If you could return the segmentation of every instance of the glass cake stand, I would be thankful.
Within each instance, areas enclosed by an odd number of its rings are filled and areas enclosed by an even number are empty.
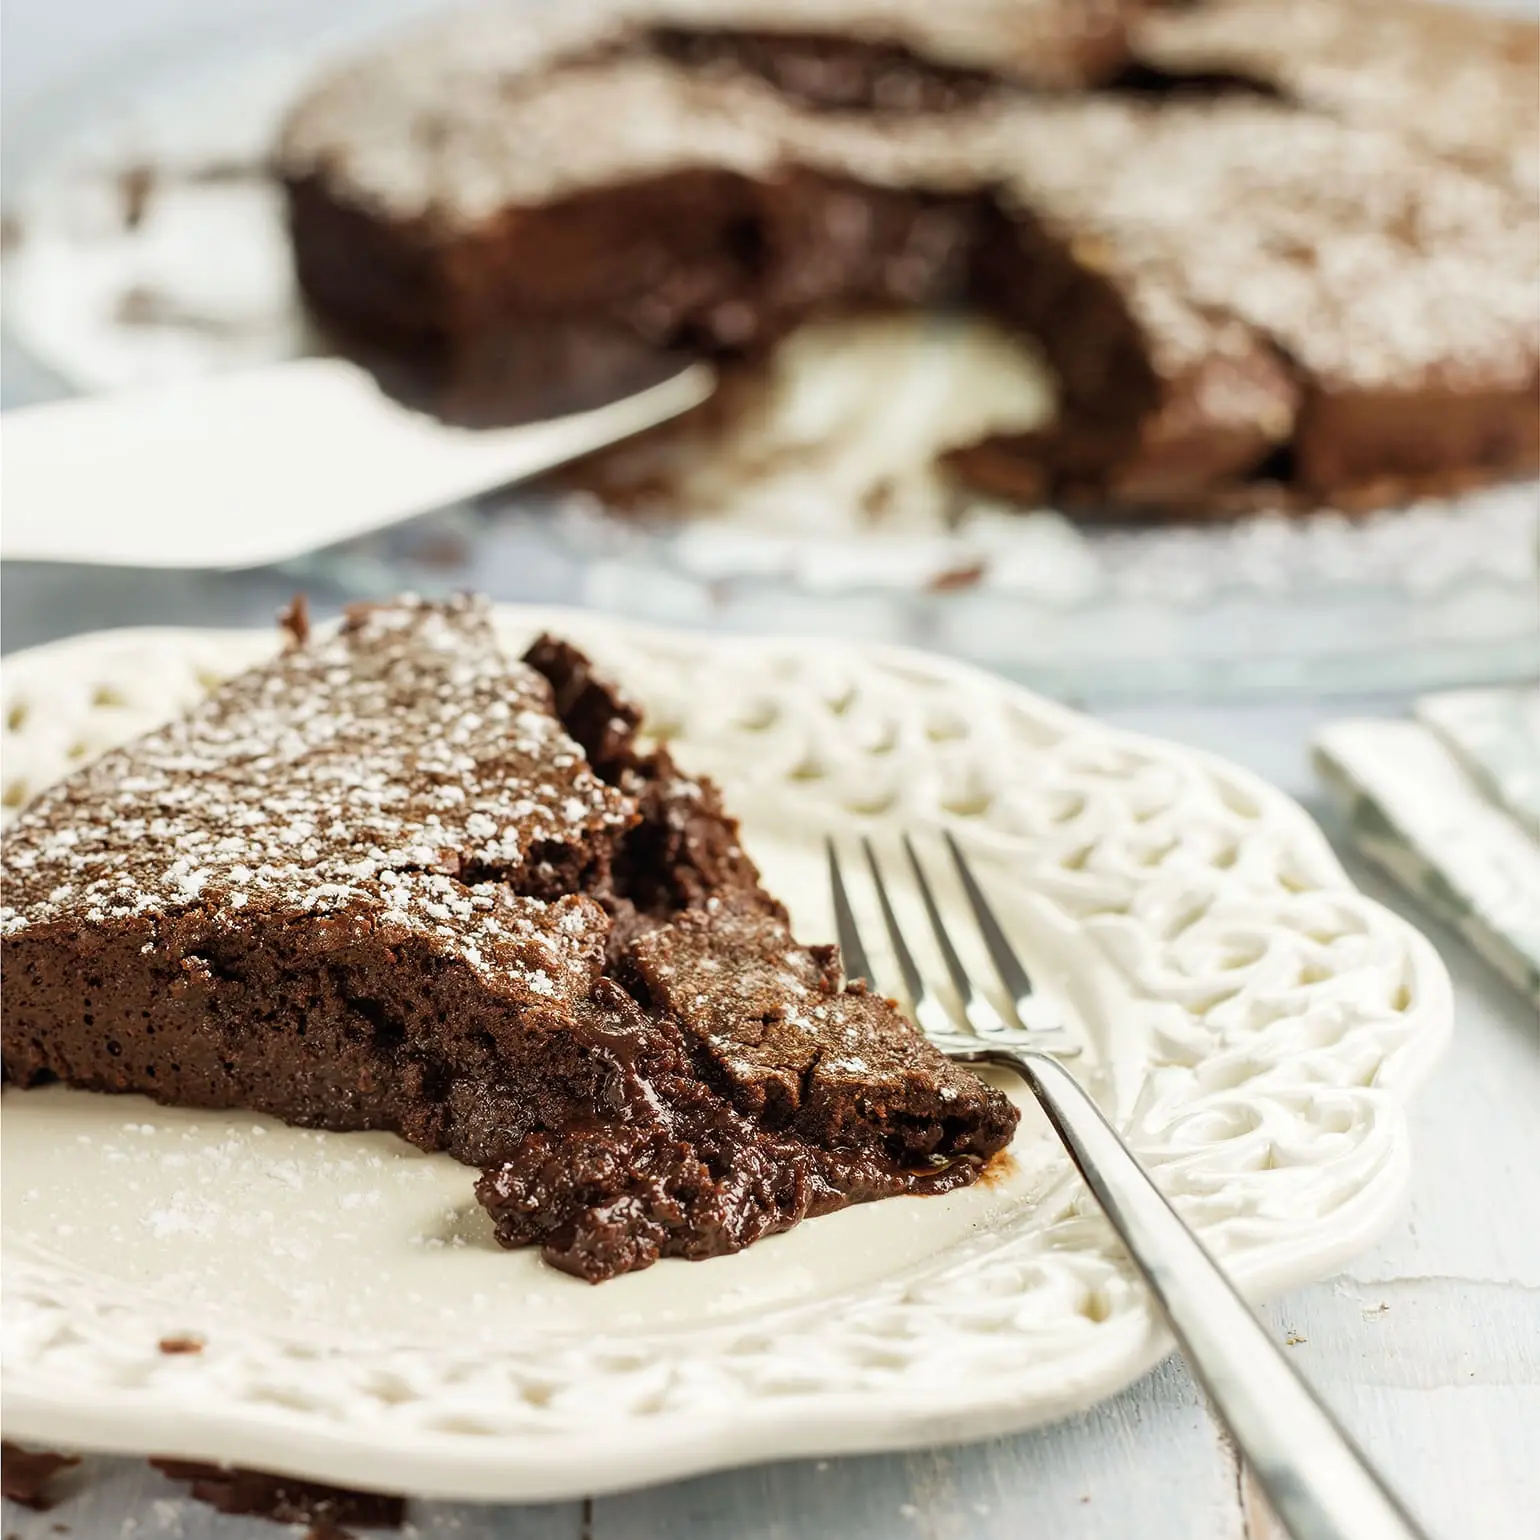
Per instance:
[[[1231,525],[1080,526],[1056,513],[977,506],[875,526],[850,513],[863,487],[813,455],[824,470],[762,486],[709,517],[668,520],[611,513],[592,496],[522,488],[442,511],[265,576],[310,587],[318,599],[475,587],[502,599],[571,604],[699,628],[852,636],[939,649],[995,668],[1058,695],[1086,701],[1153,694],[1355,693],[1540,675],[1540,490],[1527,484],[1368,517],[1251,518]],[[431,0],[395,0],[275,6],[246,0],[222,9],[218,31],[181,31],[114,54],[7,114],[4,170],[8,196],[4,299],[10,402],[51,389],[119,388],[289,357],[314,346],[293,293],[278,199],[262,169],[279,115],[320,62],[376,30],[432,8]],[[882,441],[913,445],[947,379],[961,376],[981,401],[995,388],[944,335],[922,322],[912,347],[848,368],[826,437],[862,440],[867,478],[881,471]]]
[[[939,566],[959,553],[896,541],[877,549],[765,538],[757,572],[705,528],[632,522],[583,499],[527,494],[449,510],[294,565],[294,579],[357,596],[405,586],[431,593],[473,587],[505,599],[574,605],[701,629],[839,636],[931,648],[986,665],[1050,694],[1083,702],[1146,695],[1350,694],[1540,676],[1540,585],[1535,572],[1540,500],[1527,488],[1507,489],[1456,508],[1429,507],[1353,524],[1326,514],[1303,525],[1273,518],[1221,528],[1079,531],[1055,514],[1030,514],[1031,538],[1008,542],[1027,572],[992,569],[966,544],[961,565]],[[1050,558],[1035,569],[1029,559],[1034,543]]]

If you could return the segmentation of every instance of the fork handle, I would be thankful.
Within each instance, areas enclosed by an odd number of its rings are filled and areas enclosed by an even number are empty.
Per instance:
[[[1427,1540],[1423,1532],[1322,1403],[1288,1363],[1281,1349],[1142,1167],[1090,1097],[1061,1065],[1045,1053],[988,1049],[968,1057],[1014,1069],[1025,1078],[1160,1305],[1170,1328],[1293,1540]]]

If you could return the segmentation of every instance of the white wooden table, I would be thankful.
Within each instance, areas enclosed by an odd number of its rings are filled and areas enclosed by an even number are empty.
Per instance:
[[[1363,885],[1428,928],[1456,978],[1458,1013],[1455,1046],[1414,1107],[1414,1189],[1404,1215],[1383,1242],[1340,1276],[1270,1303],[1265,1314],[1280,1340],[1439,1537],[1455,1540],[1533,1540],[1540,1532],[1540,1026],[1534,1011],[1449,934],[1433,927],[1344,853]],[[1038,1536],[1068,1540],[1265,1540],[1279,1533],[1180,1360],[1175,1358],[1113,1400],[1076,1419],[1013,1439],[892,1456],[808,1461],[731,1472],[624,1496],[529,1508],[412,1503],[406,1540],[745,1540],[749,1537],[960,1540]],[[140,581],[41,569],[5,570],[0,601],[6,651],[85,627],[128,622],[261,622],[287,586],[279,579]],[[44,1515],[5,1503],[3,1540],[61,1540],[60,1523],[75,1540],[266,1540],[278,1531],[262,1521],[217,1517],[140,1462],[91,1460],[70,1480],[67,1501]],[[1109,720],[1220,752],[1251,767],[1313,807],[1331,831],[1330,813],[1319,804],[1306,750],[1311,727],[1333,714],[1398,713],[1406,703],[1391,699],[1219,706],[1155,705],[1104,710]]]

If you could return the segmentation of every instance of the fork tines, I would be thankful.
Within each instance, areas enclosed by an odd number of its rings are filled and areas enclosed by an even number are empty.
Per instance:
[[[893,954],[916,1023],[927,1036],[946,1046],[955,1046],[959,1038],[1009,1039],[1016,1046],[1029,1039],[1031,1045],[1067,1055],[1079,1052],[1062,1028],[1033,1028],[1026,1025],[1035,993],[1032,981],[953,834],[942,832],[981,938],[1010,1003],[1011,1019],[1005,1018],[971,976],[955,946],[926,869],[908,832],[901,837],[909,869],[959,1007],[955,1011],[929,983],[905,937],[892,899],[890,885],[870,839],[862,836],[861,845]],[[879,984],[860,933],[834,838],[825,840],[837,933],[847,977],[863,977],[875,987]]]

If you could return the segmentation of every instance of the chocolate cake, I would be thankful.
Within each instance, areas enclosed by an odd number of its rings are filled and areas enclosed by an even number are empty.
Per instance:
[[[749,5],[629,6],[618,21],[565,15],[561,35],[530,33],[493,7],[392,44],[321,82],[290,116],[280,152],[300,284],[318,313],[341,332],[443,369],[446,410],[465,415],[533,393],[543,402],[624,390],[690,354],[754,358],[811,315],[902,306],[975,304],[1038,341],[1059,379],[1059,418],[1046,432],[988,441],[953,456],[957,473],[990,489],[1102,512],[1212,514],[1259,506],[1370,506],[1525,472],[1540,460],[1540,199],[1505,167],[1535,161],[1536,116],[1519,84],[1537,29],[1500,18],[1460,17],[1472,58],[1504,60],[1491,111],[1417,114],[1409,80],[1452,67],[1449,28],[1408,4],[1384,24],[1371,0],[1309,0],[1295,51],[1293,7],[1266,28],[1221,21],[1263,0],[1220,0],[1160,13],[1082,5],[1082,49],[1063,49],[1073,5],[1026,6],[1019,37],[997,4],[852,3],[829,7]],[[1363,21],[1327,28],[1312,20],[1333,4]],[[1337,70],[1392,34],[1373,68]],[[1462,102],[1486,75],[1475,67],[1459,76]]]
[[[544,638],[521,663],[503,656],[481,604],[402,601],[355,608],[335,635],[305,640],[217,689],[188,716],[103,757],[45,793],[18,817],[4,839],[3,1060],[10,1081],[144,1094],[172,1105],[251,1109],[309,1128],[386,1130],[484,1169],[477,1188],[505,1245],[539,1244],[552,1264],[594,1281],[671,1256],[712,1256],[853,1201],[964,1185],[1010,1140],[1017,1116],[1007,1100],[937,1054],[884,999],[842,979],[833,949],[801,947],[742,847],[716,790],[637,742],[638,715],[570,646]]]

